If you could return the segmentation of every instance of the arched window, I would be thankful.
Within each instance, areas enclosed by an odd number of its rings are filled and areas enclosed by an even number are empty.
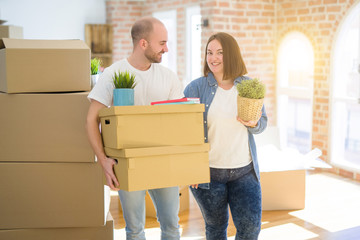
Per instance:
[[[331,120],[331,146],[330,150],[331,162],[335,165],[339,165],[343,168],[353,171],[360,170],[360,73],[360,46],[360,3],[356,7],[351,10],[340,27],[335,43],[334,52],[332,62],[332,86],[331,111],[332,115]]]
[[[289,147],[298,149],[302,153],[306,153],[311,150],[312,107],[313,85],[314,59],[314,55],[313,48],[310,41],[303,33],[297,32],[291,32],[285,36],[281,43],[278,51],[277,68],[277,123],[280,133],[281,147]]]

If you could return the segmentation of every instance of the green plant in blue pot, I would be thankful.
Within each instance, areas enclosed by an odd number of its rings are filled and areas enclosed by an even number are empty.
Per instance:
[[[127,71],[123,72],[118,72],[114,73],[113,80],[115,88],[113,91],[113,102],[114,106],[127,106],[134,105],[134,88],[136,85],[135,79],[135,75],[132,74]]]

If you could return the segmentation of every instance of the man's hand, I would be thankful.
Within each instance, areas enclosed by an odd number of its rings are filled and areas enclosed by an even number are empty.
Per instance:
[[[117,165],[117,163],[114,159],[106,157],[105,159],[99,161],[103,169],[104,173],[107,183],[111,190],[117,191],[121,189],[117,188],[115,187],[120,185],[119,184],[119,183],[114,173],[114,172],[113,168],[116,163]]]
[[[86,127],[88,136],[91,146],[94,151],[97,158],[103,169],[106,180],[109,187],[113,190],[120,190],[115,186],[119,186],[118,180],[117,180],[112,167],[116,164],[115,160],[107,157],[104,151],[101,135],[99,128],[100,120],[98,116],[101,109],[106,108],[106,106],[95,100],[91,100],[91,102],[88,113],[87,118]]]

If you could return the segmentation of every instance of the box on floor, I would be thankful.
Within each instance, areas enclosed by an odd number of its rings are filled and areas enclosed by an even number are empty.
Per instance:
[[[306,171],[312,168],[311,166],[315,161],[313,157],[317,157],[321,155],[321,150],[320,152],[315,149],[305,155],[300,153],[295,149],[286,149],[280,150],[272,145],[266,145],[268,146],[259,147],[258,152],[260,171],[260,177],[262,190],[263,206],[263,210],[292,210],[305,208],[306,184]]]
[[[203,104],[181,104],[177,105],[165,105],[143,106],[120,106],[107,108],[103,109],[98,113],[101,120],[101,126],[104,145],[106,147],[118,149],[151,147],[177,145],[185,145],[200,144],[204,143],[204,134],[203,113],[205,108]]]
[[[261,183],[262,193],[262,210],[290,210],[303,209],[305,206],[305,183],[306,169],[300,169],[298,170],[276,171],[260,172]]]
[[[0,40],[0,91],[8,93],[31,93],[87,91],[91,90],[90,79],[90,49],[82,40],[39,40],[17,39],[4,38]]]
[[[0,229],[33,228],[85,227],[94,227],[103,226],[105,222],[104,213],[104,187],[102,181],[102,167],[97,163],[20,163],[0,162]]]
[[[208,158],[209,144],[203,144],[199,145],[173,146],[144,148],[118,149],[105,148],[106,155],[119,161],[114,167],[114,171],[120,184],[119,188],[128,191],[133,191],[178,186],[201,183],[205,183],[210,181],[209,157]]]
[[[313,156],[311,154],[305,155],[300,153],[295,149],[284,149],[280,150],[280,146],[279,131],[277,127],[268,127],[264,132],[258,135],[255,135],[255,139],[257,146],[258,157],[260,170],[260,177],[262,192],[262,210],[293,210],[305,208],[306,178],[306,170],[310,168],[308,162],[315,158],[320,156],[321,152]]]
[[[305,206],[305,183],[306,169],[302,163],[297,160],[293,161],[294,157],[290,155],[286,156],[273,145],[260,145],[257,150],[260,170],[260,178],[262,193],[262,210],[288,210],[303,209]]]
[[[3,38],[12,38],[23,39],[23,28],[19,26],[9,25],[0,25],[0,39]]]
[[[66,228],[50,228],[28,229],[18,229],[4,230],[0,230],[0,239],[13,240],[25,239],[28,240],[79,240],[83,239],[90,240],[114,240],[114,231],[113,233],[114,226],[113,219],[110,213],[108,213],[105,226],[91,227],[82,227],[76,228],[72,227]]]
[[[0,144],[1,148],[0,153],[0,161],[34,162],[95,162],[95,156],[88,140],[85,127],[87,112],[90,104],[87,98],[88,92],[81,92],[79,93],[36,94],[12,94],[0,93]]]

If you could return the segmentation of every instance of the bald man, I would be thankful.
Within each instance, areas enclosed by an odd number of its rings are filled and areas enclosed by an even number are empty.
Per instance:
[[[88,113],[86,127],[91,145],[104,172],[108,186],[113,190],[118,191],[126,224],[126,232],[127,240],[145,240],[145,235],[144,231],[145,223],[145,198],[146,190],[131,192],[124,191],[117,188],[119,184],[117,179],[113,171],[115,160],[106,156],[99,129],[99,118],[98,114],[101,109],[113,105],[113,92],[114,86],[112,78],[115,72],[122,71],[128,71],[136,76],[136,85],[134,89],[134,101],[135,105],[150,105],[151,102],[155,101],[175,99],[183,97],[183,88],[177,76],[169,69],[159,64],[162,60],[162,55],[168,51],[167,42],[168,40],[167,31],[163,23],[157,19],[152,17],[146,17],[135,22],[131,30],[131,34],[133,45],[133,52],[128,58],[120,60],[104,70],[96,84],[88,96],[91,102]],[[178,187],[172,187],[170,188],[153,189],[148,191],[154,203],[161,230],[161,240],[180,239],[178,220],[179,200],[179,191]]]

